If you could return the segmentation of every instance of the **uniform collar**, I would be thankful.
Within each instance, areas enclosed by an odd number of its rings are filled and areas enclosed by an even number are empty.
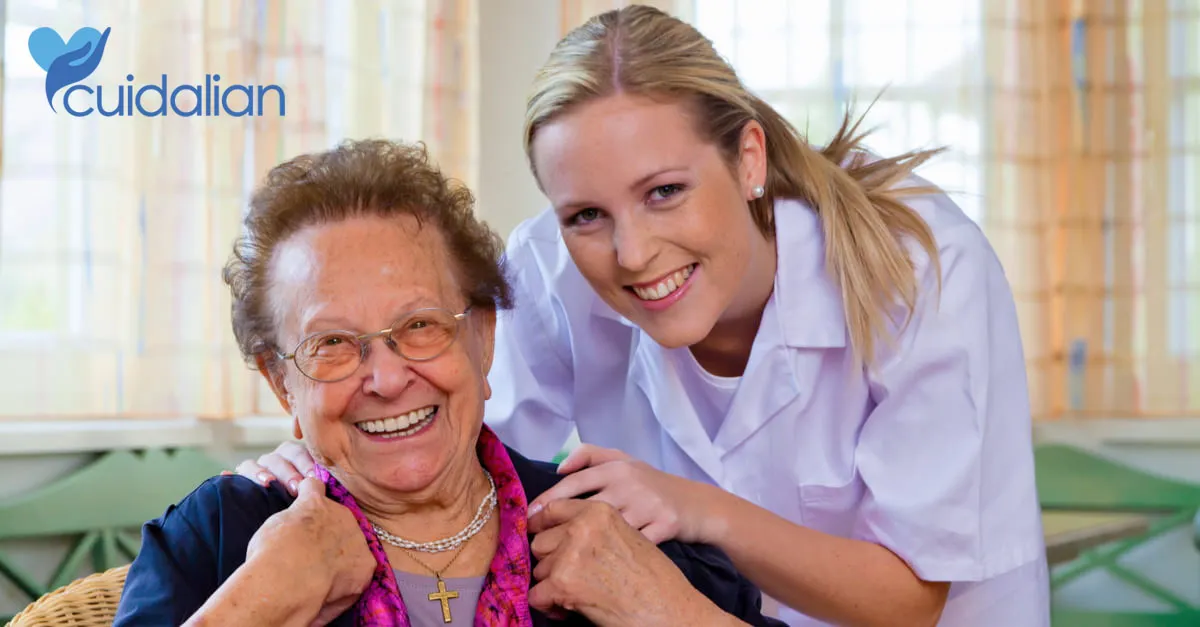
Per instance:
[[[799,348],[839,348],[847,345],[847,331],[841,294],[833,278],[826,273],[824,237],[818,214],[802,201],[790,199],[776,201],[775,210],[777,268],[773,299],[779,311],[778,320],[786,345]],[[598,296],[593,301],[593,314],[635,328],[635,324],[612,309]]]
[[[824,236],[819,216],[807,203],[793,199],[783,199],[775,203],[776,244],[778,265],[776,275],[775,296],[780,312],[779,319],[787,346],[805,348],[839,348],[847,345],[847,329],[841,291],[826,269]]]

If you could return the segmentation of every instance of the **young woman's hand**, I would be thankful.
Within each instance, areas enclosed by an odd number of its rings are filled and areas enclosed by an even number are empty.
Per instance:
[[[559,499],[575,498],[594,492],[589,498],[611,504],[633,528],[640,530],[647,539],[656,544],[672,539],[684,542],[718,544],[724,524],[716,509],[725,493],[715,487],[692,481],[660,471],[617,450],[584,444],[573,451],[559,466],[559,473],[568,475],[529,504],[532,511]]]
[[[264,486],[278,479],[293,496],[297,495],[300,482],[306,477],[311,476],[314,470],[314,461],[306,448],[298,442],[283,442],[272,452],[260,456],[257,461],[245,460],[236,467],[236,473]]]

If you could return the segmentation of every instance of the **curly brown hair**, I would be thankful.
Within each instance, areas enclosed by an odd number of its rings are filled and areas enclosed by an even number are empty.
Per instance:
[[[500,236],[474,215],[474,196],[464,185],[446,177],[431,163],[424,145],[373,139],[344,142],[332,150],[298,156],[273,168],[251,197],[242,235],[234,242],[233,253],[222,274],[232,293],[232,327],[244,358],[252,364],[260,354],[271,364],[274,359],[276,325],[267,302],[270,260],[278,245],[305,227],[366,215],[383,217],[414,216],[420,225],[428,221],[436,226],[444,238],[470,306],[495,311],[512,307],[511,289],[503,269],[504,242]]]

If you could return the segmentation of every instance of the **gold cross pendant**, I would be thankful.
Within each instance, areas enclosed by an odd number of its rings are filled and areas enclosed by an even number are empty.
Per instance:
[[[450,623],[452,620],[450,611],[449,600],[454,599],[459,597],[459,593],[455,591],[447,591],[444,582],[439,574],[437,581],[438,593],[429,593],[428,598],[431,601],[440,601],[444,623]]]

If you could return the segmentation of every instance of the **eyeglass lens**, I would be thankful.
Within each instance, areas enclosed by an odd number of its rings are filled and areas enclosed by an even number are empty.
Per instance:
[[[337,380],[348,376],[356,370],[365,354],[362,341],[357,335],[340,331],[316,334],[308,338],[297,348],[295,355],[296,364],[304,374],[318,380]],[[455,337],[458,326],[455,315],[445,310],[429,309],[415,312],[396,322],[388,335],[394,350],[407,359],[417,361],[433,359],[448,347]]]

